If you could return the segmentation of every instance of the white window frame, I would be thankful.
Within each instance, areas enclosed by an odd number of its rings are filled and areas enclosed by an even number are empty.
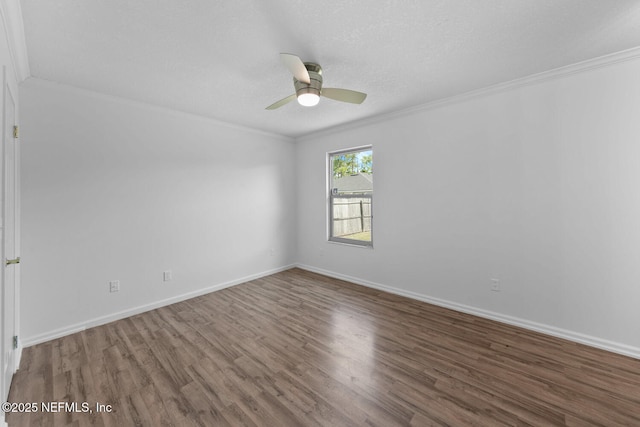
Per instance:
[[[332,184],[333,180],[333,166],[332,157],[338,155],[368,151],[373,151],[373,146],[367,145],[358,147],[328,152],[326,157],[327,161],[327,216],[328,221],[327,228],[327,238],[329,242],[373,248],[373,191],[369,194],[365,193],[353,194],[333,194]],[[356,199],[369,199],[371,212],[370,217],[371,227],[371,241],[366,241],[333,236],[333,229],[334,223],[333,214],[334,198],[347,199],[351,198]]]

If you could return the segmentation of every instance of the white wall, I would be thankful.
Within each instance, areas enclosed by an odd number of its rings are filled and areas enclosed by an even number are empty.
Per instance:
[[[640,158],[640,58],[599,68],[476,96],[357,127],[307,137],[298,142],[298,260],[304,267],[488,316],[640,357]],[[374,250],[326,243],[326,152],[373,143],[374,157]],[[490,278],[501,279],[502,292],[490,292]]]
[[[303,138],[296,143],[283,138],[32,79],[21,86],[23,251],[22,334],[26,345],[189,295],[197,294],[298,263],[304,267],[639,357],[640,283],[640,198],[637,188],[640,181],[640,59],[634,59],[578,73],[474,96],[359,126]],[[373,143],[375,164],[374,250],[326,243],[326,152]],[[108,281],[121,280],[121,292],[108,294]],[[490,278],[501,279],[502,292],[490,292]],[[162,283],[162,271],[172,269],[174,281]]]
[[[293,161],[295,147],[292,140],[234,127],[210,120],[104,96],[31,78],[21,86],[22,114],[22,217],[23,230],[22,339],[27,345],[152,306],[157,303],[223,286],[282,268],[294,262],[295,205]],[[120,279],[120,293],[108,293],[108,282]],[[163,282],[164,270],[173,270],[173,281]]]

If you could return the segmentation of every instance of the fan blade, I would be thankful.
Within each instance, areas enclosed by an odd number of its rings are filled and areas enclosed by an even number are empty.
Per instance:
[[[292,94],[292,95],[278,101],[271,105],[267,107],[266,106],[266,110],[273,110],[278,108],[296,99],[296,94]]]
[[[285,65],[290,71],[296,79],[302,82],[309,84],[311,82],[309,74],[304,64],[301,59],[297,56],[292,54],[282,53],[280,55],[282,61]]]
[[[351,90],[336,88],[323,88],[321,91],[321,95],[325,97],[339,101],[357,104],[361,104],[366,98],[367,94],[360,92]]]

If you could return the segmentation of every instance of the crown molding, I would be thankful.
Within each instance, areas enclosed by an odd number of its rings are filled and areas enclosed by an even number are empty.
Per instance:
[[[295,142],[294,137],[237,124],[212,117],[175,109],[157,104],[140,101],[95,91],[67,84],[39,78],[35,77],[30,77],[21,83],[21,87],[28,88],[41,88],[75,94],[81,96],[99,100],[117,103],[137,108],[154,111],[175,116],[208,123],[227,128],[271,138],[284,142],[291,143]]]
[[[505,82],[457,95],[391,112],[381,114],[373,116],[302,135],[296,137],[296,142],[301,142],[310,139],[335,133],[358,128],[373,124],[411,115],[417,113],[467,101],[476,98],[495,94],[506,91],[537,84],[547,81],[563,78],[572,75],[614,65],[623,62],[640,59],[640,46],[630,49],[565,66]]]
[[[30,76],[30,71],[23,22],[20,0],[0,0],[0,14],[4,25],[5,35],[8,45],[14,71],[18,83],[22,82]]]

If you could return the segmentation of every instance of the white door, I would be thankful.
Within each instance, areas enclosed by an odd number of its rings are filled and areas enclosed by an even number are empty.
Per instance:
[[[3,154],[3,184],[2,211],[3,215],[2,228],[3,254],[2,263],[2,303],[3,313],[2,320],[3,324],[2,361],[2,386],[3,400],[7,398],[12,377],[16,369],[16,349],[14,343],[14,336],[16,336],[16,270],[18,260],[16,252],[17,188],[17,167],[16,140],[14,132],[15,124],[15,103],[13,94],[7,82],[6,67],[4,67],[3,74],[4,99]]]

